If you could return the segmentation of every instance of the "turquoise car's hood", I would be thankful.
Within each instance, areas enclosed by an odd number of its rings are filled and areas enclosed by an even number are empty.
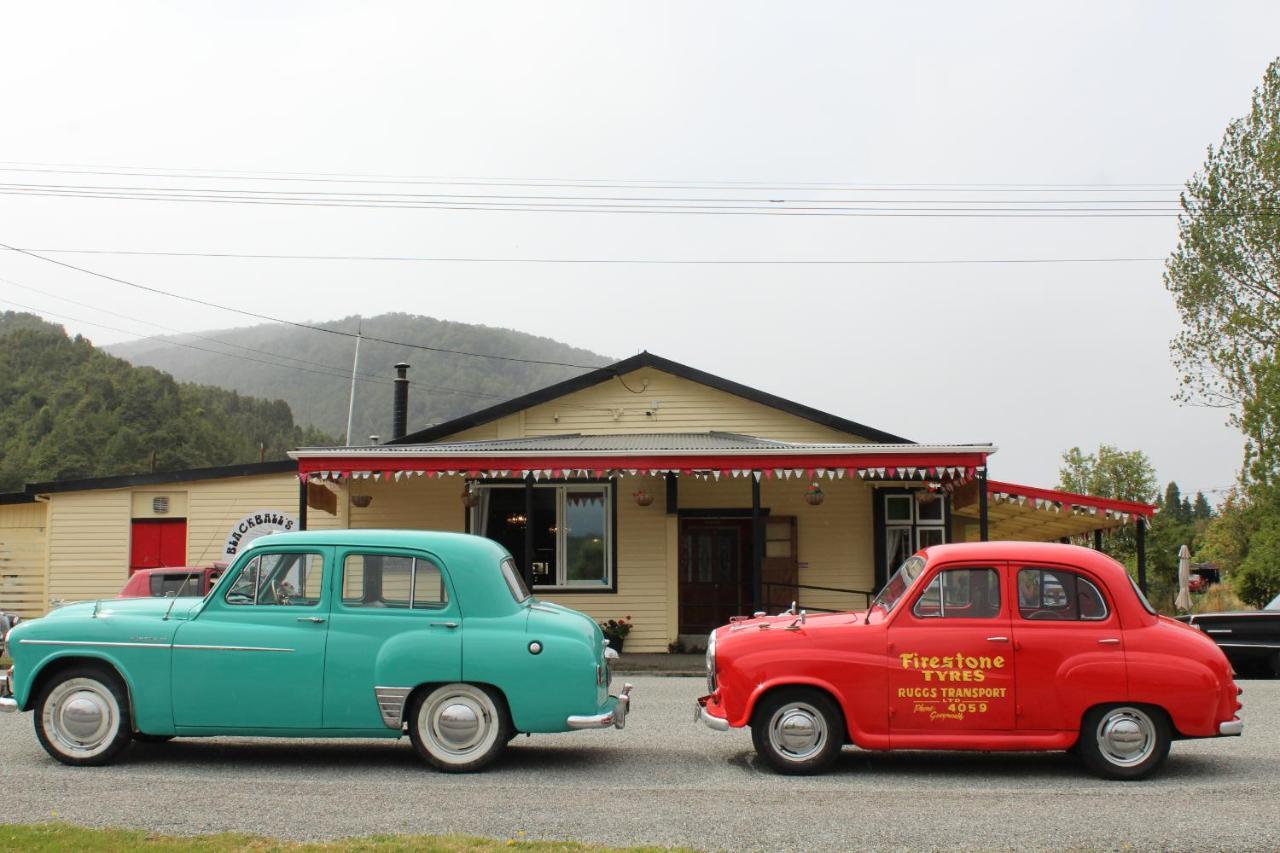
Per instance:
[[[114,598],[68,604],[50,611],[43,619],[55,621],[65,619],[126,617],[141,618],[153,617],[160,619],[186,621],[202,603],[203,599],[195,597],[169,598],[134,598],[120,599]]]

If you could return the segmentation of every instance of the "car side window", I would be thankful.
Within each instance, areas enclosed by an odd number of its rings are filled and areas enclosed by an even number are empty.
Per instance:
[[[348,555],[344,558],[341,601],[345,607],[415,609],[441,609],[447,606],[448,598],[440,569],[429,560],[411,556],[357,553]]]
[[[912,610],[914,616],[924,618],[994,618],[1000,614],[1000,595],[999,574],[995,568],[957,568],[942,570],[922,591]]]
[[[323,557],[314,553],[266,553],[256,555],[241,571],[224,596],[226,603],[233,605],[269,605],[311,607],[319,604],[322,590],[323,576]]]
[[[1106,600],[1100,590],[1092,581],[1072,571],[1056,569],[1023,568],[1018,571],[1018,607],[1021,618],[1031,620],[1072,621],[1105,621],[1109,613]]]
[[[150,592],[153,597],[163,597],[196,596],[200,595],[200,574],[171,574],[155,573],[150,578]]]

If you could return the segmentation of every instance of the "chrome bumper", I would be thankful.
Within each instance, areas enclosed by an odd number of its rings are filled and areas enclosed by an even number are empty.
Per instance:
[[[1230,721],[1220,723],[1219,728],[1219,736],[1238,736],[1242,734],[1244,726],[1244,722],[1238,719],[1234,719]]]
[[[727,731],[730,727],[726,719],[714,716],[709,714],[700,701],[695,703],[694,721],[703,723],[710,728],[717,731]]]
[[[630,693],[634,686],[629,683],[624,683],[623,689],[617,697],[617,701],[612,711],[600,714],[568,716],[567,721],[567,727],[574,730],[591,729],[603,729],[613,727],[619,729],[624,728],[630,708]]]

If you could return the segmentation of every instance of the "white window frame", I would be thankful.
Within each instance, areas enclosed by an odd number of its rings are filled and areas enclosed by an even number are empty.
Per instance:
[[[613,544],[615,534],[613,504],[615,497],[615,484],[611,482],[587,483],[535,483],[534,489],[554,489],[556,493],[556,547],[555,584],[534,584],[532,591],[611,591],[614,585]],[[605,576],[602,581],[588,580],[568,581],[567,574],[566,497],[571,492],[597,492],[604,491],[604,538],[603,545]],[[524,483],[499,483],[493,484],[473,483],[482,500],[472,510],[471,529],[483,537],[487,535],[486,523],[488,516],[488,491],[495,489],[524,489]]]
[[[946,518],[948,514],[947,495],[938,495],[935,500],[942,502],[940,519],[920,519],[919,502],[915,492],[894,492],[880,495],[884,522],[886,552],[882,558],[887,562],[889,557],[889,544],[892,539],[892,531],[910,530],[908,537],[914,553],[924,547],[921,543],[921,532],[928,530],[941,532],[942,545],[948,542]],[[889,519],[889,507],[892,500],[909,500],[911,509],[909,519]],[[896,570],[896,566],[886,566],[886,570],[890,575]]]

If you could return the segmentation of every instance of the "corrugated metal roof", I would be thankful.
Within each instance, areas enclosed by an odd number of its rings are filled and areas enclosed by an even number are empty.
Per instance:
[[[975,445],[957,444],[935,445],[849,443],[792,443],[749,435],[715,431],[698,433],[640,433],[592,435],[572,434],[492,440],[350,447],[322,447],[300,448],[292,454],[295,458],[339,453],[343,455],[404,455],[426,456],[449,455],[490,455],[540,453],[694,453],[789,452],[846,451],[863,454],[881,450],[893,453],[911,452],[926,447],[944,452],[949,450],[970,451]],[[989,452],[995,449],[986,444],[982,450]]]

